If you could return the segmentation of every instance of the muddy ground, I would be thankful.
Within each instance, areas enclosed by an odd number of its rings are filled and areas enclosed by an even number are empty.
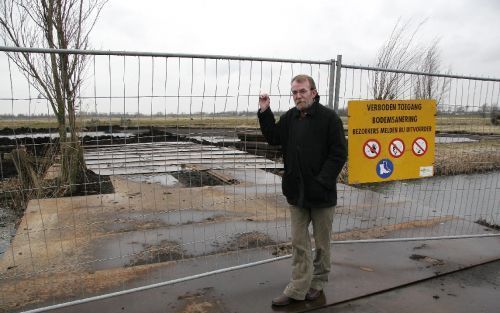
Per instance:
[[[182,240],[157,237],[151,240],[123,241],[129,233],[139,231],[138,235],[176,227],[203,225],[208,226],[232,220],[264,221],[285,218],[287,205],[282,198],[271,214],[266,209],[270,200],[276,206],[276,199],[245,197],[236,193],[229,197],[225,186],[181,188],[168,187],[157,184],[142,184],[114,176],[112,181],[116,191],[111,194],[62,198],[32,200],[19,224],[18,231],[9,249],[0,258],[0,289],[2,293],[2,309],[9,309],[52,298],[70,296],[83,287],[94,292],[116,286],[141,275],[157,263],[167,267],[172,261],[194,257],[193,253],[186,252]],[[225,253],[229,251],[259,247],[275,243],[267,235],[257,231],[232,233],[214,239],[213,247],[207,254]],[[111,258],[122,260],[114,251],[101,251],[103,241],[117,248],[120,244],[138,247],[120,266],[96,270],[102,259]],[[179,215],[191,209],[188,218]],[[170,222],[157,217],[169,215]],[[207,217],[196,220],[199,214]],[[201,250],[198,255],[206,254]]]
[[[47,301],[59,302],[84,295],[92,295],[122,288],[139,279],[147,278],[153,270],[162,268],[164,274],[179,267],[185,260],[201,258],[212,255],[221,260],[229,253],[241,251],[262,251],[264,258],[289,254],[291,250],[289,243],[289,227],[286,223],[287,206],[279,188],[279,182],[265,185],[266,193],[256,193],[258,186],[251,182],[241,182],[237,185],[224,185],[186,188],[165,186],[158,184],[132,182],[121,177],[111,177],[116,192],[111,194],[37,200],[30,202],[10,249],[3,254],[0,261],[0,289],[2,295],[0,308],[7,311]],[[398,233],[418,235],[448,225],[446,229],[457,229],[466,225],[471,230],[482,231],[484,225],[471,226],[459,216],[430,213],[410,221],[404,217],[411,212],[411,200],[402,198],[384,199],[385,216],[389,219],[371,221],[374,197],[380,197],[377,193],[339,185],[343,205],[338,205],[334,228],[338,231],[331,238],[337,240],[380,238],[391,237]],[[170,279],[167,273],[162,279]]]

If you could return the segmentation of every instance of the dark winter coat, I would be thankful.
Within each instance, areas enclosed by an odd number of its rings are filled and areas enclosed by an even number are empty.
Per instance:
[[[277,124],[270,108],[263,112],[257,112],[262,133],[270,145],[281,145],[284,162],[284,174],[282,180],[282,191],[290,204],[305,208],[321,208],[337,205],[336,180],[347,158],[347,145],[341,120],[335,112],[315,101],[307,111],[305,116],[301,117],[300,111],[294,107],[281,116]]]

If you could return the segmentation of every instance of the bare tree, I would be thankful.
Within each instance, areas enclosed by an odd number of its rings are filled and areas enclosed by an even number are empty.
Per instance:
[[[403,24],[399,19],[392,31],[388,40],[383,44],[378,53],[375,67],[379,68],[382,70],[374,71],[370,77],[373,96],[377,100],[388,99],[395,99],[401,97],[403,93],[408,90],[410,82],[410,76],[389,71],[384,71],[384,69],[388,69],[404,71],[414,71],[420,62],[422,53],[418,46],[415,46],[414,38],[425,21],[418,24],[415,28],[411,29],[411,25],[410,21]]]
[[[441,103],[445,94],[449,88],[448,81],[446,78],[441,78],[430,75],[418,75],[416,79],[414,91],[415,98],[420,99],[435,99],[437,104]],[[435,39],[431,44],[424,52],[417,68],[417,71],[429,74],[441,73],[441,61],[439,47],[439,39]]]
[[[441,72],[441,60],[439,48],[439,39],[435,39],[427,48],[416,42],[415,38],[422,26],[426,21],[424,20],[413,28],[410,21],[403,24],[398,20],[388,40],[383,44],[378,53],[376,67],[380,69],[373,71],[370,77],[373,96],[377,100],[388,99],[395,99],[400,98],[405,94],[411,94],[418,99],[435,99],[438,104],[443,100],[444,96],[449,89],[449,84],[447,79],[427,74],[437,74]],[[399,73],[389,70],[418,72],[427,73],[420,75],[408,75],[403,73]]]
[[[62,49],[87,49],[89,45],[89,35],[94,26],[101,11],[107,0],[0,0],[0,35],[6,45],[21,47],[28,47]],[[59,136],[59,149],[61,160],[60,182],[67,192],[74,190],[75,186],[82,179],[81,174],[85,168],[83,157],[83,151],[79,143],[76,126],[77,98],[78,92],[83,80],[83,73],[86,63],[86,56],[81,54],[55,53],[46,54],[22,52],[8,54],[9,58],[14,62],[32,85],[48,100],[57,119]],[[69,137],[66,133],[69,128]]]

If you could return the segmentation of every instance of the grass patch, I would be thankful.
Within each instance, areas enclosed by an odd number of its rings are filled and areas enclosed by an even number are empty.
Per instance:
[[[179,243],[174,241],[167,240],[163,240],[157,244],[143,244],[144,250],[134,255],[133,257],[127,265],[128,266],[134,266],[157,263],[169,261],[173,261],[182,259],[189,256],[186,255],[185,251]]]
[[[77,127],[90,129],[100,126],[109,126],[111,125],[131,128],[144,127],[174,127],[211,128],[243,128],[259,129],[257,114],[245,116],[220,116],[198,115],[187,116],[185,115],[161,117],[162,116],[146,116],[132,117],[125,119],[119,117],[103,118],[98,119],[89,117],[81,118],[77,121]],[[500,126],[491,124],[491,119],[488,117],[483,117],[475,115],[462,115],[458,116],[438,116],[436,119],[436,128],[437,132],[458,133],[493,134],[500,134]],[[24,118],[0,119],[0,129],[5,128],[56,128],[58,123],[55,119],[44,117],[35,117],[30,119]],[[341,117],[346,129],[348,128],[347,119],[346,115]]]
[[[464,133],[487,134],[500,134],[500,126],[491,124],[491,117],[483,117],[475,115],[461,115],[459,116],[440,116],[436,117],[436,128],[437,132],[458,133]]]
[[[205,127],[216,128],[259,128],[258,124],[257,115],[253,116],[233,116],[225,117],[197,116],[191,118],[187,116],[169,117],[132,117],[124,123],[122,118],[117,117],[97,119],[87,118],[80,118],[77,122],[77,127],[92,130],[92,128],[103,126],[119,126],[131,128],[156,126],[157,127],[184,127],[201,128]],[[55,119],[41,118],[34,118],[26,119],[17,118],[13,119],[0,119],[0,129],[7,128],[15,129],[24,128],[57,128],[57,122]]]
[[[435,175],[452,175],[476,173],[488,172],[500,169],[500,140],[482,140],[477,142],[457,143],[450,143],[436,144],[435,161]]]

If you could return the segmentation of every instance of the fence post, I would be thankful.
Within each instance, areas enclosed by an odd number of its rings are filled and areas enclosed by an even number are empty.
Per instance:
[[[335,74],[335,60],[331,58],[330,63],[329,84],[328,103],[328,107],[332,109],[333,109],[334,94]]]
[[[337,55],[336,68],[336,72],[335,91],[334,110],[338,113],[339,98],[340,84],[341,73],[342,63],[342,55]]]

